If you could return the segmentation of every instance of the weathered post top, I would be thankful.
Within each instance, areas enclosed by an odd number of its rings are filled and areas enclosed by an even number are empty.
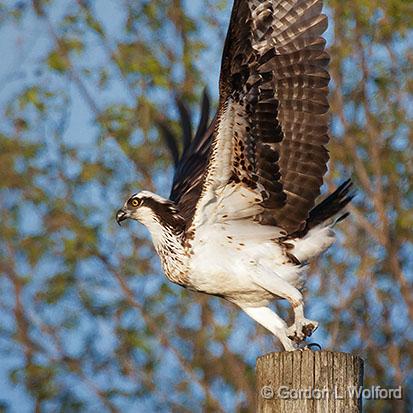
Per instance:
[[[258,358],[256,366],[257,386],[257,412],[264,413],[361,413],[361,399],[357,393],[363,383],[363,362],[361,358],[351,354],[327,351],[313,351],[305,349],[301,351],[269,353]]]

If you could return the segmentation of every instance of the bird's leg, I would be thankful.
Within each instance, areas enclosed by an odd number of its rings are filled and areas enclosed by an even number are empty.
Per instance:
[[[241,307],[248,315],[279,338],[285,350],[292,351],[298,348],[297,344],[287,336],[288,328],[284,320],[283,320],[273,311],[269,308],[265,307]]]
[[[288,329],[288,337],[298,343],[302,341],[307,337],[310,337],[315,330],[316,330],[318,326],[318,322],[311,320],[305,318],[304,313],[304,305],[302,299],[298,302],[291,302],[294,312],[295,319],[293,324]]]
[[[262,274],[254,274],[253,279],[258,285],[275,295],[287,299],[292,306],[295,318],[294,324],[289,327],[287,333],[288,337],[298,343],[304,340],[314,332],[318,325],[316,321],[309,320],[304,317],[304,312],[303,297],[300,291],[281,277],[273,273],[269,275],[260,273]]]

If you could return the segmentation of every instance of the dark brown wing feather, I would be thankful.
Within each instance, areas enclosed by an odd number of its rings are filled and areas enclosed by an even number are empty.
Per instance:
[[[181,125],[183,136],[183,145],[181,157],[179,153],[177,138],[165,124],[159,124],[162,135],[172,155],[175,165],[175,170],[172,187],[170,195],[170,199],[176,203],[181,215],[189,222],[194,214],[194,211],[202,189],[202,180],[208,162],[213,128],[213,125],[209,126],[210,112],[210,100],[207,92],[205,89],[202,99],[199,124],[193,140],[192,135],[191,117],[189,111],[183,103],[178,100],[178,107],[180,115]]]
[[[328,106],[327,98],[329,77],[326,69],[329,59],[325,50],[325,40],[320,37],[327,27],[327,17],[321,14],[322,0],[235,0],[223,54],[220,79],[220,103],[218,112],[209,128],[201,115],[200,129],[191,143],[186,139],[182,156],[177,160],[171,199],[177,203],[182,214],[188,222],[192,221],[197,204],[206,185],[213,185],[214,177],[205,178],[213,170],[223,172],[230,182],[240,182],[260,193],[264,210],[256,216],[261,223],[280,226],[291,234],[304,228],[316,198],[319,194],[328,159],[328,153],[324,146],[328,140],[327,116]],[[220,139],[232,139],[232,154],[229,160],[217,151]],[[181,109],[186,138],[189,128],[185,114]],[[176,143],[168,143],[176,160],[177,147]],[[221,122],[226,124],[226,133],[218,133]],[[215,167],[221,161],[220,169]],[[228,124],[232,129],[228,134]],[[222,183],[222,177],[216,177]]]
[[[220,108],[217,121],[228,103],[236,105],[240,119],[234,121],[234,156],[232,160],[232,179],[244,182],[250,187],[264,188],[264,200],[265,212],[256,217],[263,223],[280,226],[291,233],[303,228],[320,190],[328,159],[328,153],[324,146],[328,141],[327,112],[329,108],[327,99],[329,76],[326,69],[329,59],[325,49],[325,40],[320,37],[327,27],[327,17],[321,14],[322,0],[236,0],[232,12],[230,25],[224,49],[220,80]]]
[[[178,166],[180,158],[179,153],[178,145],[176,136],[174,134],[165,122],[158,122],[158,124],[157,125],[165,142],[166,143],[173,160],[175,168]]]
[[[181,124],[183,135],[183,142],[184,148],[188,148],[191,142],[192,138],[192,120],[190,112],[188,108],[185,104],[181,99],[177,99],[177,105],[181,120]]]

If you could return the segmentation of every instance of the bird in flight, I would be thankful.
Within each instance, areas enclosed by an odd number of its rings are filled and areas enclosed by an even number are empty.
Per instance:
[[[322,35],[327,27],[327,17],[321,13],[322,0],[235,0],[223,52],[219,85],[219,105],[213,120],[209,123],[209,99],[204,93],[199,126],[193,138],[187,110],[180,104],[183,121],[183,151],[179,151],[176,137],[165,127],[161,128],[175,163],[175,171],[169,200],[146,190],[132,195],[117,213],[117,223],[131,218],[145,225],[149,231],[166,276],[169,280],[190,290],[221,297],[235,304],[256,321],[277,336],[286,350],[294,350],[317,329],[318,322],[305,318],[301,289],[306,264],[327,249],[335,241],[333,226],[348,215],[343,210],[352,198],[350,180],[346,181],[320,203],[316,204],[329,156],[325,146],[328,141],[328,56]],[[294,312],[294,322],[290,326],[268,306],[276,299],[287,299]]]

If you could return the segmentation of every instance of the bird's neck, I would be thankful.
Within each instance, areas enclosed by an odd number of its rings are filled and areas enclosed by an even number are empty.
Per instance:
[[[183,232],[175,232],[171,227],[163,226],[161,232],[152,233],[152,237],[154,245],[159,257],[165,274],[168,279],[173,282],[183,286],[188,286],[188,264],[189,256],[185,246],[185,241]]]
[[[173,282],[186,286],[187,284],[188,260],[188,254],[185,245],[185,237],[183,219],[178,217],[175,211],[162,211],[162,215],[158,213],[145,214],[145,218],[140,220],[147,228],[151,235],[154,246],[160,258],[162,266],[166,276]]]
[[[161,222],[155,219],[150,222],[146,222],[145,225],[151,235],[154,246],[158,253],[172,246],[174,247],[174,251],[177,251],[183,248],[183,231],[171,226],[165,222]]]

